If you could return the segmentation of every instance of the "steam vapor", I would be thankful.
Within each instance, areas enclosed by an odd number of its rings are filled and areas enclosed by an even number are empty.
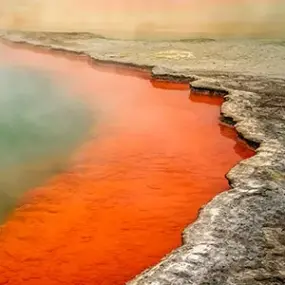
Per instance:
[[[100,33],[106,36],[141,37],[149,37],[159,35],[182,36],[202,34],[204,35],[256,36],[284,37],[285,33],[285,0],[162,0],[150,1],[147,6],[145,0],[60,0],[0,0],[0,27],[6,29],[65,31],[86,31]]]

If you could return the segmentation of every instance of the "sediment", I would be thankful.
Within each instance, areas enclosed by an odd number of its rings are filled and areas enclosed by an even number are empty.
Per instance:
[[[172,42],[154,42],[110,40],[94,37],[89,34],[81,36],[51,33],[13,33],[2,33],[2,39],[11,42],[30,44],[50,49],[88,56],[91,60],[114,63],[151,70],[152,77],[161,80],[189,82],[191,89],[213,96],[222,95],[225,100],[221,108],[221,117],[224,123],[233,125],[241,137],[256,149],[256,155],[239,163],[225,175],[232,189],[217,196],[200,210],[198,219],[183,231],[183,245],[172,252],[155,266],[147,270],[128,283],[130,285],[168,285],[172,284],[213,285],[270,285],[285,284],[285,108],[285,58],[284,41],[254,40],[231,40]]]

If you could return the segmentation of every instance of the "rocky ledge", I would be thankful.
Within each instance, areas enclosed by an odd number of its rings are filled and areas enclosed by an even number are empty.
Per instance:
[[[247,285],[272,285],[285,284],[285,130],[285,56],[284,41],[248,40],[230,41],[220,40],[206,41],[192,40],[180,42],[153,42],[110,40],[96,38],[91,35],[78,36],[65,34],[37,33],[4,33],[1,38],[15,42],[22,42],[58,50],[74,52],[87,55],[96,60],[118,63],[152,69],[152,76],[160,80],[189,81],[192,90],[214,95],[221,94],[225,100],[221,109],[221,118],[225,123],[234,125],[240,136],[256,149],[256,155],[249,159],[242,161],[226,174],[232,189],[217,196],[200,211],[198,219],[183,231],[183,245],[171,253],[155,266],[147,270],[128,283],[130,285]]]

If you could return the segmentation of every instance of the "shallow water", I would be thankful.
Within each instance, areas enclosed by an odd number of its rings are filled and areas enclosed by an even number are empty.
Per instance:
[[[96,65],[92,67],[86,61],[42,52],[7,48],[3,48],[9,58],[23,65],[51,72],[59,79],[68,80],[70,87],[88,103],[90,109],[97,115],[96,125],[92,131],[93,136],[73,153],[69,167],[66,171],[55,176],[42,186],[29,191],[22,201],[22,206],[18,208],[2,228],[0,239],[0,283],[37,285],[72,284],[122,284],[149,266],[154,264],[167,253],[181,244],[181,230],[196,218],[198,209],[218,193],[229,188],[224,176],[227,171],[242,158],[247,158],[254,153],[238,140],[234,130],[219,124],[219,117],[221,98],[211,98],[195,94],[189,95],[188,85],[161,83],[149,80],[149,74],[108,66]]]

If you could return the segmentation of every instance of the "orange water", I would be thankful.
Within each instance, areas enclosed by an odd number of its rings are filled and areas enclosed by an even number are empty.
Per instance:
[[[181,230],[196,218],[198,209],[218,193],[229,188],[224,174],[241,159],[250,156],[254,153],[238,140],[234,130],[219,124],[219,116],[221,99],[189,94],[188,85],[151,82],[146,74],[139,74],[110,66],[91,66],[83,61],[57,55],[5,47],[5,58],[18,64],[36,67],[51,71],[59,81],[65,81],[81,94],[81,98],[87,102],[94,113],[95,121],[91,137],[72,157],[67,171],[51,178],[49,182],[36,189],[31,189],[23,199],[22,206],[15,210],[3,227],[0,237],[0,284],[19,285],[57,285],[61,284],[108,285],[122,284],[155,263],[167,253],[181,244]]]

